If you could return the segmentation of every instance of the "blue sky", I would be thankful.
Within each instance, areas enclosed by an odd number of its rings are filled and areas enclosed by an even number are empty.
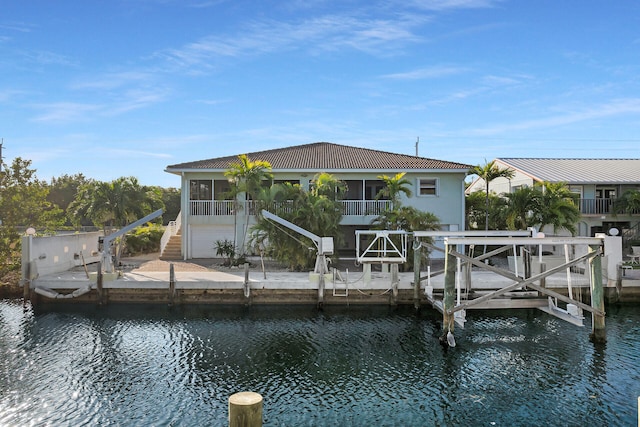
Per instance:
[[[75,173],[106,181],[122,176],[137,176],[143,184],[179,187],[179,178],[163,171],[171,164],[322,141],[414,155],[418,136],[420,156],[478,165],[497,157],[640,157],[640,2],[633,0],[600,1],[588,0],[339,0],[120,0],[100,1],[0,0],[0,135],[4,140],[3,159],[9,164],[15,156],[31,160],[40,180]]]

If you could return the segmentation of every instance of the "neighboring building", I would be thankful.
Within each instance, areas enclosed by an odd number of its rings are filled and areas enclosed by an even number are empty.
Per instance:
[[[412,197],[408,198],[403,195],[402,204],[435,214],[445,230],[463,230],[465,226],[464,203],[464,180],[471,166],[458,163],[323,142],[242,154],[247,154],[251,161],[264,160],[272,165],[273,183],[284,182],[297,183],[307,190],[316,173],[326,172],[347,183],[348,190],[343,201],[343,218],[341,224],[344,230],[347,247],[337,249],[355,251],[355,230],[369,229],[372,220],[389,205],[389,201],[374,199],[384,184],[377,176],[384,175],[392,176],[405,171],[405,178],[412,182]],[[230,189],[230,184],[224,174],[232,164],[238,162],[238,156],[228,156],[167,166],[166,171],[181,176],[181,215],[175,228],[181,230],[180,257],[184,259],[213,257],[215,253],[215,241],[222,240],[238,241],[243,235],[241,222],[233,214],[234,201],[225,199],[224,193]],[[249,205],[248,210],[243,212],[253,212]]]
[[[509,193],[523,186],[532,186],[536,182],[565,182],[570,190],[579,195],[579,206],[582,217],[578,227],[578,236],[593,236],[597,233],[606,232],[614,227],[630,236],[636,234],[640,223],[640,211],[630,215],[614,214],[612,208],[613,202],[627,190],[633,189],[640,190],[640,159],[572,159],[550,158],[497,158],[494,163],[501,169],[509,169],[515,171],[512,179],[499,178],[490,182],[489,191],[498,194]],[[485,190],[485,181],[478,177],[467,189],[466,193]]]

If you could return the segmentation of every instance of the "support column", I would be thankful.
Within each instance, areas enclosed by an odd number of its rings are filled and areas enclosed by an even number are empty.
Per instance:
[[[604,302],[604,293],[602,281],[602,260],[601,256],[595,256],[590,261],[591,287],[591,306],[603,312],[605,311]],[[605,316],[594,313],[592,315],[592,332],[589,339],[593,342],[603,343],[606,342],[605,320]],[[593,252],[599,249],[599,246],[590,246],[588,251]]]
[[[455,279],[456,271],[456,257],[450,253],[454,248],[455,246],[446,244],[445,272],[444,283],[443,312],[443,335],[442,340],[446,343],[447,335],[450,331],[453,335],[454,329],[454,313],[449,314],[447,311],[452,309],[455,307],[456,287]]]
[[[398,288],[399,278],[398,274],[399,270],[399,267],[397,263],[394,263],[390,265],[391,275],[391,280],[392,292],[393,298],[392,303],[394,306],[397,305],[398,293]]]
[[[418,239],[414,237],[414,242],[413,246],[414,254],[413,266],[414,272],[413,291],[414,307],[416,311],[420,309],[420,281],[421,259],[421,245]]]

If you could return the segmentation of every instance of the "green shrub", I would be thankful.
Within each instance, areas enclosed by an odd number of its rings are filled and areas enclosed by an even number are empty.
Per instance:
[[[127,252],[133,255],[137,254],[159,252],[160,250],[160,244],[164,231],[164,227],[158,224],[148,224],[150,225],[138,227],[131,233],[127,234],[126,243]]]

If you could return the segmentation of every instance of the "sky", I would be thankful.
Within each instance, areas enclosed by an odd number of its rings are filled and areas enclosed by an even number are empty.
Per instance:
[[[144,185],[180,187],[180,177],[164,172],[167,165],[323,141],[411,155],[419,156],[478,166],[498,157],[640,158],[640,3],[636,0],[276,0],[23,0],[0,0],[0,135],[6,165],[18,157],[29,160],[40,180],[80,173],[89,178],[105,181],[133,175]]]

